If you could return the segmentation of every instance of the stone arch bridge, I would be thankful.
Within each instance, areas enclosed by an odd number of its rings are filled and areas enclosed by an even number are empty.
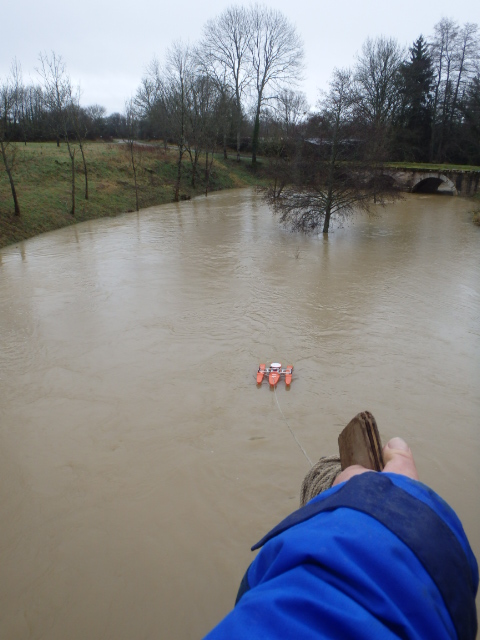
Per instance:
[[[480,171],[469,170],[446,170],[407,168],[388,168],[384,170],[384,174],[390,176],[400,189],[410,192],[431,193],[444,193],[453,195],[472,196],[479,192]]]

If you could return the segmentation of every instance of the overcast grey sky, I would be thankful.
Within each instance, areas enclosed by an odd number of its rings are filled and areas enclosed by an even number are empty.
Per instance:
[[[215,3],[208,0],[132,1],[83,0],[75,2],[67,0],[20,0],[4,3],[2,10],[2,35],[0,41],[0,79],[6,76],[15,57],[20,62],[25,83],[37,80],[38,53],[54,51],[63,57],[72,80],[81,86],[83,105],[97,103],[106,107],[108,112],[123,111],[125,100],[135,93],[146,66],[156,56],[161,62],[169,45],[179,39],[193,44],[200,37],[204,23],[232,4],[251,4],[219,0]],[[312,105],[317,99],[319,89],[326,89],[333,67],[350,66],[366,38],[382,35],[395,38],[403,45],[409,46],[421,33],[426,37],[432,33],[434,25],[443,17],[452,18],[460,23],[469,22],[480,23],[480,0],[406,0],[402,2],[339,0],[320,1],[306,0],[266,0],[262,4],[280,9],[296,27],[304,42],[306,58],[305,79],[300,86]]]

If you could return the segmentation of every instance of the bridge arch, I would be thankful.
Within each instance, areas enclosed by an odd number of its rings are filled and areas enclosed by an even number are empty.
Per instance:
[[[442,174],[437,174],[433,175],[430,173],[425,173],[423,174],[416,174],[412,185],[411,192],[414,193],[449,193],[452,195],[457,195],[457,190],[454,183],[449,178]]]

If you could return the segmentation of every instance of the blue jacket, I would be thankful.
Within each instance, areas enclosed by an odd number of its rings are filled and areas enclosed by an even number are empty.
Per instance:
[[[323,493],[283,521],[251,549],[262,548],[242,580],[235,608],[205,637],[209,640],[300,639],[380,639],[399,638],[440,640],[453,638],[475,640],[477,627],[475,600],[478,585],[478,567],[460,522],[451,508],[427,486],[400,475],[387,473],[364,473]]]

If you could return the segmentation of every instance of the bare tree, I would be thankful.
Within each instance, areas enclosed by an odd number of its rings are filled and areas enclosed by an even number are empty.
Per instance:
[[[69,115],[71,111],[73,98],[73,90],[70,78],[66,72],[66,67],[62,57],[53,52],[50,57],[45,54],[40,54],[39,58],[41,66],[38,70],[43,82],[45,100],[48,108],[53,116],[57,141],[57,146],[62,135],[66,143],[71,165],[71,208],[70,212],[73,217],[76,209],[75,178],[75,159],[76,149],[70,138],[69,125]]]
[[[167,58],[166,101],[171,127],[171,131],[178,147],[177,172],[174,194],[174,201],[178,202],[180,198],[180,190],[183,156],[187,152],[188,142],[187,136],[188,130],[188,105],[194,77],[194,62],[191,49],[187,46],[177,41],[168,51]]]
[[[47,114],[45,110],[45,102],[42,88],[37,85],[30,85],[25,88],[24,93],[24,121],[23,125],[24,133],[24,140],[28,139],[33,140],[46,133],[47,128],[46,124]]]
[[[134,100],[137,113],[142,117],[147,134],[155,138],[159,138],[163,139],[165,153],[168,146],[168,137],[172,133],[171,128],[172,124],[169,111],[167,86],[165,77],[167,74],[161,70],[158,60],[155,57],[149,64],[143,77]]]
[[[19,89],[22,85],[21,80],[20,70],[15,60],[12,66],[10,78],[5,81],[0,87],[0,150],[4,167],[8,177],[14,205],[14,212],[16,216],[20,216],[21,212],[13,176],[13,172],[15,164],[16,146],[13,140],[18,94]]]
[[[208,75],[216,80],[219,87],[228,88],[234,102],[237,148],[237,159],[239,159],[243,118],[243,101],[245,92],[252,79],[252,68],[249,53],[249,48],[251,36],[250,15],[246,8],[239,6],[231,6],[215,19],[208,21],[204,28],[202,40],[197,51],[198,60]],[[225,92],[224,99],[228,97]]]
[[[380,37],[374,40],[368,38],[362,48],[362,52],[358,57],[354,72],[355,107],[357,119],[362,123],[364,129],[367,133],[368,142],[367,149],[370,155],[377,163],[388,160],[390,152],[390,135],[395,117],[401,106],[401,79],[400,70],[405,57],[405,50],[398,45],[397,40]]]
[[[262,120],[265,136],[263,147],[263,153],[267,159],[266,174],[271,183],[271,196],[279,197],[284,188],[291,182],[292,167],[299,152],[299,148],[302,144],[305,136],[304,127],[309,109],[306,99],[303,93],[284,88],[279,94],[266,108]]]
[[[405,51],[399,45],[396,40],[380,37],[374,40],[368,38],[362,48],[362,53],[358,56],[354,74],[357,108],[364,121],[375,126],[388,123],[392,118],[400,103],[400,94],[399,73],[400,67],[405,57]]]
[[[187,151],[190,158],[192,171],[191,183],[192,187],[196,188],[196,179],[198,171],[198,165],[201,153],[205,153],[205,167],[206,193],[208,193],[209,177],[218,131],[218,127],[214,117],[216,98],[216,86],[209,76],[197,75],[192,82],[188,96],[188,134]],[[211,152],[211,161],[208,160]]]
[[[430,161],[432,161],[435,153],[435,149],[437,141],[437,137],[443,137],[445,119],[449,100],[448,95],[451,91],[451,77],[455,54],[454,55],[455,43],[458,36],[458,25],[451,19],[444,18],[434,27],[435,35],[430,50],[436,74],[434,89],[432,134],[430,145]],[[437,133],[437,123],[439,119],[442,123],[440,136]],[[439,147],[441,148],[442,142],[440,139]]]
[[[309,106],[305,94],[301,92],[295,91],[289,88],[283,88],[275,98],[271,107],[275,114],[275,118],[282,130],[285,136],[289,136],[307,116],[309,110]]]
[[[303,48],[301,40],[297,34],[294,26],[290,24],[283,14],[275,9],[254,5],[250,10],[251,37],[248,44],[253,72],[253,83],[255,95],[254,118],[254,125],[252,139],[252,165],[256,165],[259,141],[260,121],[260,116],[263,105],[287,83],[294,86],[298,81],[303,62]]]
[[[89,199],[88,178],[88,170],[85,152],[85,144],[87,132],[88,132],[85,115],[80,105],[80,93],[78,89],[76,93],[71,95],[68,107],[68,118],[73,128],[75,138],[78,144],[81,155],[84,172],[85,186],[84,196],[86,201]]]
[[[461,28],[454,20],[444,18],[434,26],[434,34],[430,48],[430,52],[435,70],[432,134],[430,144],[430,159],[444,160],[446,148],[454,135],[453,130],[454,124],[462,118],[461,103],[466,94],[468,85],[473,79],[478,71],[480,45],[477,24],[467,23]]]
[[[139,211],[139,187],[138,183],[137,170],[139,162],[138,156],[138,146],[136,143],[136,119],[135,104],[133,99],[131,99],[125,103],[125,111],[126,129],[127,133],[126,138],[127,149],[130,163],[131,163],[134,179],[135,201],[136,211]]]
[[[104,123],[106,114],[106,108],[98,104],[94,104],[86,107],[83,111],[85,116],[84,120],[86,121],[85,125],[86,135],[95,139],[103,136]]]

